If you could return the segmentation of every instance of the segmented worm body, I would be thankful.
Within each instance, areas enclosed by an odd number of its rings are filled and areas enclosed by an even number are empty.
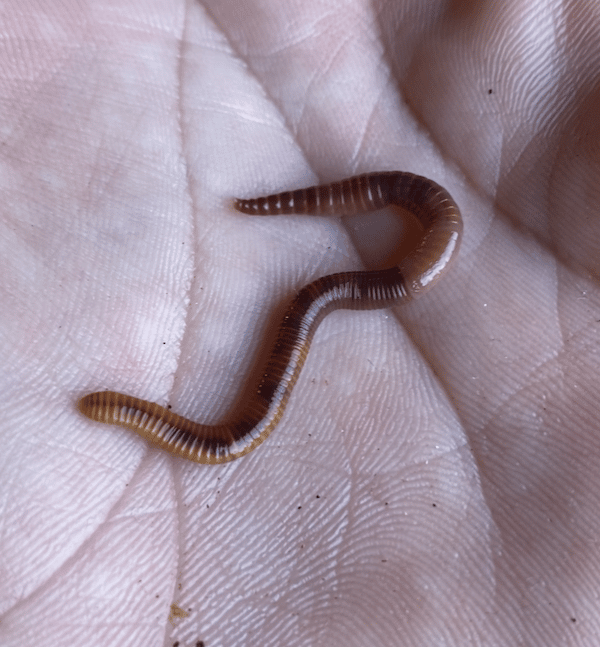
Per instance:
[[[187,419],[157,404],[113,391],[98,392],[85,395],[78,403],[80,411],[93,420],[128,427],[146,439],[178,456],[206,464],[225,463],[246,454],[263,442],[281,419],[288,399],[306,358],[313,335],[322,319],[334,309],[378,309],[404,303],[428,291],[445,272],[458,250],[462,233],[462,220],[457,206],[446,190],[427,178],[403,172],[384,172],[357,176],[335,183],[246,200],[235,199],[234,206],[240,212],[257,215],[291,214],[346,215],[397,205],[413,213],[423,226],[423,235],[417,247],[397,265],[385,270],[343,272],[322,277],[302,288],[286,310],[264,372],[259,378],[253,395],[237,420],[232,423],[208,426]]]

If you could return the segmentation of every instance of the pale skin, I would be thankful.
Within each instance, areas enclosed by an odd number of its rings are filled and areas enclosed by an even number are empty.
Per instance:
[[[597,110],[598,15],[553,5],[509,4],[472,13],[462,4],[454,15],[426,2],[421,10],[399,3],[304,4],[258,1],[241,3],[120,3],[112,9],[63,6],[42,16],[34,3],[7,6],[2,53],[0,276],[2,371],[0,587],[1,645],[276,645],[595,645],[600,631],[599,473],[600,291],[597,286],[598,195]],[[241,389],[267,331],[295,290],[318,275],[372,264],[370,252],[351,235],[358,222],[287,217],[257,219],[233,213],[229,200],[387,168],[430,176],[449,190],[464,214],[465,236],[459,259],[447,277],[423,300],[394,311],[334,313],[321,325],[283,421],[264,446],[226,466],[195,465],[153,449],[127,430],[95,424],[79,415],[74,402],[85,392],[107,388],[170,404],[180,413],[209,423],[228,413]]]

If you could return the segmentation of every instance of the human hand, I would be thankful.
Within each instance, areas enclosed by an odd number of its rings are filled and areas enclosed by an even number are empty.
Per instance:
[[[31,4],[8,9],[4,55],[2,267],[3,419],[2,644],[171,645],[337,645],[594,644],[597,634],[596,565],[599,292],[597,286],[596,93],[597,17],[564,6],[531,10],[516,4],[444,13],[441,7],[347,3],[337,7],[264,1],[253,3],[214,2],[182,6],[63,7],[50,15]],[[232,464],[207,468],[169,457],[120,429],[91,424],[76,412],[75,400],[90,389],[113,388],[172,405],[180,413],[208,423],[228,414],[269,329],[294,291],[317,276],[370,263],[354,223],[305,218],[253,219],[232,212],[228,200],[386,168],[426,174],[447,188],[462,209],[466,232],[458,263],[435,291],[420,301],[395,311],[333,313],[322,324],[282,422],[264,446]]]

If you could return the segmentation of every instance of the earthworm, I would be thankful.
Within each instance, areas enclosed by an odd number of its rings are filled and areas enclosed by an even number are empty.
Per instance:
[[[248,403],[234,422],[210,426],[191,421],[158,404],[113,391],[102,391],[86,395],[78,401],[79,410],[93,420],[130,428],[149,441],[173,454],[199,463],[214,464],[227,462],[249,453],[266,439],[280,420],[306,358],[312,338],[319,324],[328,313],[336,309],[379,309],[404,303],[425,293],[439,280],[457,254],[462,234],[462,220],[458,207],[446,190],[430,179],[405,172],[382,172],[356,176],[339,182],[252,199],[236,199],[233,206],[240,212],[257,215],[289,214],[348,215],[395,205],[410,211],[422,225],[423,231],[419,244],[397,265],[383,270],[343,272],[322,277],[302,288],[288,306],[280,326],[264,372],[260,377]]]

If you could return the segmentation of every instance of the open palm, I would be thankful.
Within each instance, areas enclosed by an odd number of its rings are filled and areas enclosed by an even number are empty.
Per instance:
[[[353,0],[331,4],[279,0],[128,3],[65,6],[44,14],[38,3],[4,2],[0,81],[2,85],[0,263],[2,374],[1,434],[0,637],[1,645],[328,645],[595,645],[600,634],[598,525],[600,506],[598,216],[598,86],[600,17],[558,2],[461,5]],[[232,211],[231,200],[389,168],[427,175],[447,188],[462,210],[466,232],[459,260],[434,292],[406,307],[375,312],[335,312],[322,323],[283,420],[264,446],[230,465],[204,466],[173,458],[122,429],[91,423],[74,405],[83,393],[108,388],[171,405],[178,413],[209,423],[228,415],[272,327],[294,291],[320,275],[374,264],[363,222],[389,233],[386,222],[297,217],[251,218]]]

